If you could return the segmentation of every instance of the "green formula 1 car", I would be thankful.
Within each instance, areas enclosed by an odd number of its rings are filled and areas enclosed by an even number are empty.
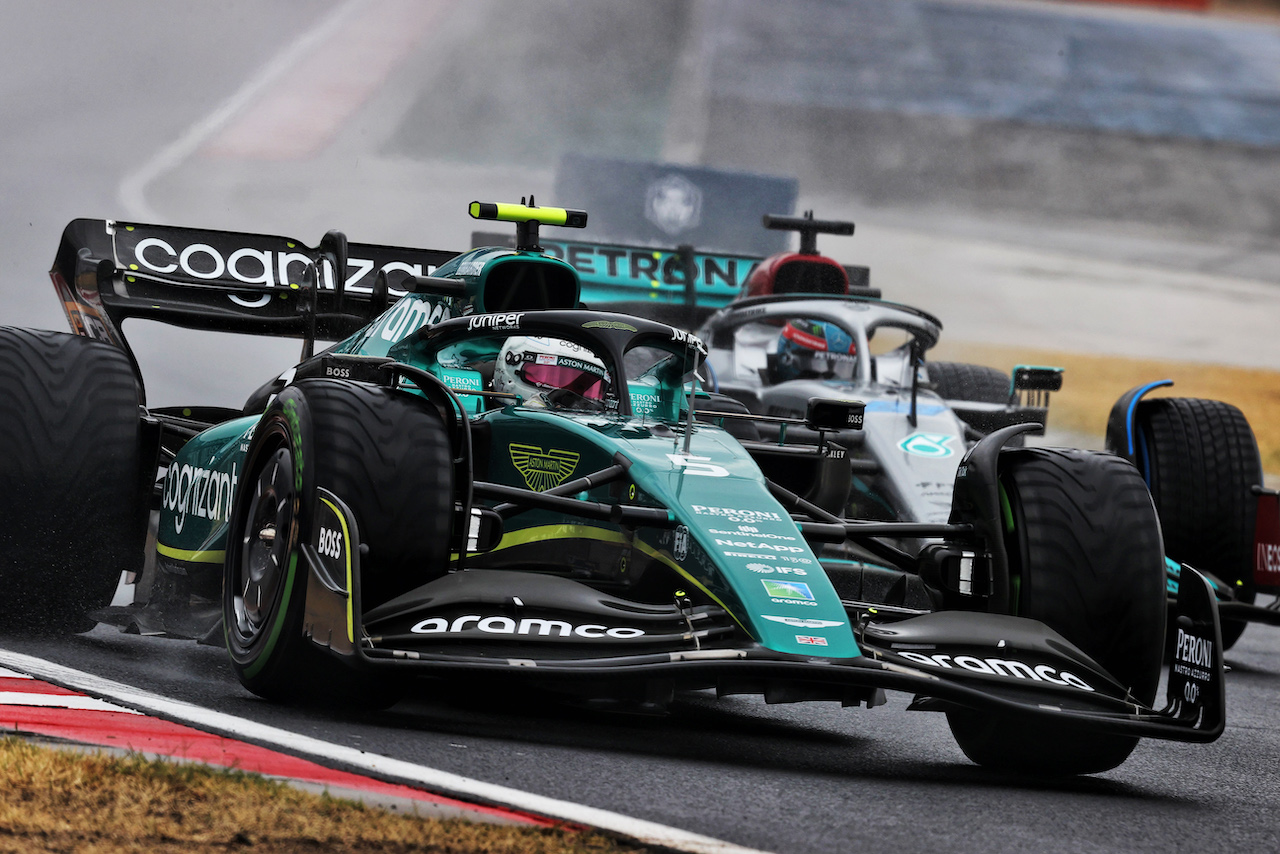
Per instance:
[[[771,419],[808,437],[803,443],[742,441],[697,413],[717,400],[697,388],[707,349],[696,335],[646,318],[579,309],[579,277],[571,266],[539,250],[539,226],[585,222],[582,211],[473,202],[473,217],[517,222],[516,248],[479,248],[460,255],[352,244],[334,232],[316,250],[285,239],[83,219],[69,225],[52,274],[77,334],[0,330],[0,428],[10,444],[4,470],[6,621],[29,630],[81,629],[90,617],[140,632],[224,643],[240,682],[263,698],[339,705],[388,704],[412,677],[488,676],[573,694],[660,705],[685,689],[763,695],[768,702],[827,700],[877,707],[888,689],[914,694],[913,709],[944,712],[963,751],[980,764],[1052,774],[1093,773],[1120,765],[1142,736],[1209,743],[1225,725],[1222,642],[1213,591],[1194,570],[1184,569],[1174,619],[1166,633],[1165,566],[1155,508],[1139,471],[1113,454],[1008,447],[1028,424],[997,428],[967,451],[954,476],[950,517],[928,522],[842,518],[807,499],[810,474],[844,452],[825,437],[861,427],[863,402],[814,396],[800,416]],[[304,339],[303,361],[251,394],[243,410],[147,408],[121,325],[129,317]],[[877,556],[876,562],[824,564],[822,545],[851,543]],[[136,602],[104,606],[122,569],[132,574]],[[896,587],[923,584],[928,607],[902,607]],[[1164,661],[1170,663],[1166,701],[1155,707]],[[337,342],[313,356],[317,338]]]

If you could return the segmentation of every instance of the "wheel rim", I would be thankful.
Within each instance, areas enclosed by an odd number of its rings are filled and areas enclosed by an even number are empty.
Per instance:
[[[253,645],[269,630],[287,573],[292,545],[292,533],[296,502],[292,456],[288,448],[279,448],[266,462],[259,474],[247,509],[244,533],[235,567],[232,601],[235,630],[244,646]]]

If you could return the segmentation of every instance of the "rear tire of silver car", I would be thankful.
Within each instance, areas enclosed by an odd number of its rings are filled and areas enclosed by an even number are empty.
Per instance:
[[[1014,614],[1042,621],[1095,660],[1142,703],[1152,704],[1161,674],[1166,611],[1163,554],[1155,509],[1139,472],[1126,461],[1113,455],[1082,451],[1036,448],[1008,451],[1001,457],[1001,485],[1008,502],[1006,544],[1009,554]],[[951,729],[964,754],[980,765],[1004,770],[1045,775],[1087,774],[1108,770],[1121,764],[1137,745],[1137,737],[1095,733],[1067,723],[958,709],[947,714]]]
[[[0,496],[0,581],[5,591],[0,611],[4,630],[61,635],[93,628],[86,611],[109,604],[122,570],[141,570],[147,507],[143,474],[138,386],[128,356],[115,346],[70,334],[0,327],[0,482],[5,486]]]
[[[976,364],[949,362],[928,362],[925,369],[937,395],[945,399],[990,403],[1006,404],[1010,401],[1011,380],[1008,374],[996,368]]]
[[[1135,416],[1135,455],[1146,479],[1162,523],[1166,554],[1172,559],[1206,571],[1229,585],[1238,601],[1253,603],[1256,597],[1253,575],[1256,500],[1250,488],[1263,483],[1259,450],[1252,430],[1241,410],[1221,401],[1186,398],[1157,398],[1139,402]],[[1230,648],[1245,630],[1245,621],[1223,621],[1222,632],[1224,647]]]
[[[417,397],[388,389],[335,380],[303,380],[283,390],[268,407],[257,427],[245,463],[246,474],[233,511],[226,558],[223,599],[224,632],[234,671],[246,689],[273,701],[372,707],[390,706],[401,694],[397,680],[360,671],[303,635],[308,573],[299,546],[314,541],[312,527],[317,488],[324,487],[342,500],[353,514],[361,538],[361,592],[365,609],[447,571],[453,506],[453,470],[448,438],[438,414]]]

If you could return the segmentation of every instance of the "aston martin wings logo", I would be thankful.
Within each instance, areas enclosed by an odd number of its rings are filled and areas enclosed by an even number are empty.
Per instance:
[[[513,465],[520,472],[529,488],[536,491],[545,491],[561,484],[575,471],[580,457],[579,453],[553,449],[546,453],[539,447],[513,443],[509,448]]]

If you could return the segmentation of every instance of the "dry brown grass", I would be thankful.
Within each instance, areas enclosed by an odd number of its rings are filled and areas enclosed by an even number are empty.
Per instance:
[[[1109,412],[1118,397],[1132,387],[1155,380],[1173,379],[1175,386],[1153,392],[1151,396],[1175,396],[1217,399],[1236,405],[1248,419],[1258,439],[1264,471],[1271,475],[1280,474],[1280,372],[1193,363],[1156,361],[946,341],[931,353],[932,358],[974,362],[1009,370],[1016,364],[1052,365],[1065,368],[1063,390],[1053,396],[1050,411],[1050,424],[1092,437],[1101,445]]]
[[[223,852],[481,852],[491,854],[619,854],[638,850],[593,833],[418,818],[329,797],[312,795],[256,775],[221,771],[200,765],[172,763],[140,757],[82,753],[41,747],[17,738],[0,739],[0,851],[5,852]]]

